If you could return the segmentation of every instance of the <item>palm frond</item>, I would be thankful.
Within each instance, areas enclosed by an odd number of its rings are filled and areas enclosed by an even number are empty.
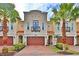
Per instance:
[[[19,14],[15,9],[15,5],[11,3],[0,3],[0,14],[4,16],[3,17],[5,16],[9,18],[11,22],[15,22],[17,17],[21,18],[20,17]]]

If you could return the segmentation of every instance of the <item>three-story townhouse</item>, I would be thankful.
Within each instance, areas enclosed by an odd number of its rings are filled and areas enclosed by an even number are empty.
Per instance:
[[[33,10],[29,12],[24,12],[24,39],[26,43],[26,45],[47,45],[47,40],[48,42],[47,38],[48,40],[47,31],[47,12],[44,12],[36,10]]]

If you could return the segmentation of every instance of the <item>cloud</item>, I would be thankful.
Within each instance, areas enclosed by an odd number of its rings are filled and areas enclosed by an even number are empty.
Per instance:
[[[25,4],[23,3],[14,3],[16,7],[15,9],[19,12],[21,19],[24,20],[24,16],[23,11],[25,10],[25,6],[24,8]]]
[[[26,11],[35,10],[39,10],[44,12],[48,12],[47,16],[49,20],[50,18],[51,17],[53,13],[52,12],[52,8],[58,8],[58,5],[60,4],[54,3],[14,3],[16,7],[16,10],[18,10],[20,15],[22,19],[23,20],[24,20],[24,16],[23,12]]]

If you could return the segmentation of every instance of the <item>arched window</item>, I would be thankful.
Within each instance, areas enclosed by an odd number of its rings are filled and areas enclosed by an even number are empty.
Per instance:
[[[34,20],[33,23],[33,31],[38,32],[39,30],[39,21],[38,20]]]

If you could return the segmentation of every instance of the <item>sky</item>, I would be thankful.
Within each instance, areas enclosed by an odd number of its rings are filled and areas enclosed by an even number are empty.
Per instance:
[[[59,4],[57,3],[14,3],[16,7],[15,9],[19,12],[21,19],[24,20],[24,14],[23,13],[24,11],[29,12],[31,10],[39,10],[43,12],[48,12],[47,17],[47,18],[49,21],[51,16],[52,18],[53,11],[52,13],[52,8],[59,8]]]

